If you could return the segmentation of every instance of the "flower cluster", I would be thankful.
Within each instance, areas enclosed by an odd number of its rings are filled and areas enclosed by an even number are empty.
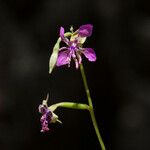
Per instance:
[[[67,46],[65,47],[61,47],[59,50],[58,56],[57,60],[56,65],[57,66],[67,65],[70,66],[71,59],[73,59],[75,63],[76,68],[78,69],[79,65],[82,63],[82,59],[81,55],[83,54],[89,61],[96,61],[96,55],[93,49],[91,48],[83,48],[83,43],[85,42],[86,38],[91,36],[93,28],[94,27],[90,24],[88,24],[80,26],[80,28],[74,32],[72,30],[72,33],[70,38],[69,40],[66,36],[65,38],[65,31],[63,27],[60,28],[60,35],[61,39]]]

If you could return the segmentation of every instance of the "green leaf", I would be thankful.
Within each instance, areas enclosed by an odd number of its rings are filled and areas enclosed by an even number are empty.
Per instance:
[[[52,55],[50,56],[49,65],[49,73],[52,73],[52,71],[54,68],[56,64],[59,50],[60,46],[61,39],[59,38],[56,43],[53,49]]]

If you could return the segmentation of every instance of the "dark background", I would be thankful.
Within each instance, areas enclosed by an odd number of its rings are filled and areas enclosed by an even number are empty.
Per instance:
[[[90,23],[94,25],[93,35],[85,42],[85,47],[93,47],[97,55],[97,62],[91,63],[84,59],[84,65],[88,78],[88,82],[90,87],[97,119],[102,136],[108,150],[149,150],[150,146],[149,142],[150,138],[150,40],[150,10],[148,0],[94,0],[90,1],[86,0],[0,0],[0,150],[33,150],[31,149],[42,150],[51,149],[56,150],[78,150],[84,149],[101,150],[93,128],[88,112],[75,110],[63,109],[58,109],[56,112],[63,124],[51,124],[51,131],[45,134],[40,133],[40,115],[38,112],[38,106],[46,96],[49,91],[50,97],[49,104],[56,103],[62,101],[87,102],[79,70],[77,72],[73,65],[69,69],[66,67],[56,68],[51,76],[48,73],[48,61],[54,45],[58,37],[59,31],[59,27],[62,26],[68,31],[72,24],[76,29],[83,24]]]

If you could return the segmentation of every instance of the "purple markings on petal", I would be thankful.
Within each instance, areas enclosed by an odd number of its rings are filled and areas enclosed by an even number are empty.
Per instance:
[[[44,114],[41,118],[40,120],[41,122],[42,127],[41,132],[44,132],[49,131],[48,124],[48,120],[46,118],[46,114]]]
[[[41,124],[42,127],[41,132],[45,132],[49,130],[48,125],[51,121],[53,116],[51,111],[49,110],[47,106],[43,105],[39,105],[39,112],[42,113],[42,116],[40,120]]]
[[[39,112],[43,114],[45,114],[47,110],[47,107],[43,105],[39,105]]]
[[[84,25],[80,26],[79,31],[78,31],[80,36],[83,37],[87,37],[91,36],[93,28],[93,25],[89,24]]]
[[[85,56],[87,58],[88,58],[89,61],[96,61],[96,55],[93,49],[91,48],[84,48],[82,52]]]
[[[63,51],[59,52],[57,60],[56,66],[60,66],[64,65],[69,64],[70,61],[68,60],[72,58],[69,58],[69,52],[71,51],[67,50],[65,51]]]

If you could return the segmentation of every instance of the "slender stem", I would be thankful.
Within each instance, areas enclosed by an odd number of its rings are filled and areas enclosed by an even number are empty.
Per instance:
[[[101,146],[101,148],[102,150],[106,150],[104,143],[100,134],[100,133],[97,122],[95,116],[93,106],[91,97],[87,82],[86,76],[84,70],[84,68],[82,64],[80,64],[80,69],[84,85],[85,90],[87,97],[90,108],[91,109],[89,109],[93,125],[98,139]]]
[[[77,103],[69,102],[59,102],[61,103],[57,103],[50,106],[49,109],[53,111],[57,109],[59,107],[67,108],[76,109],[84,110],[88,110],[91,108],[86,104]]]

